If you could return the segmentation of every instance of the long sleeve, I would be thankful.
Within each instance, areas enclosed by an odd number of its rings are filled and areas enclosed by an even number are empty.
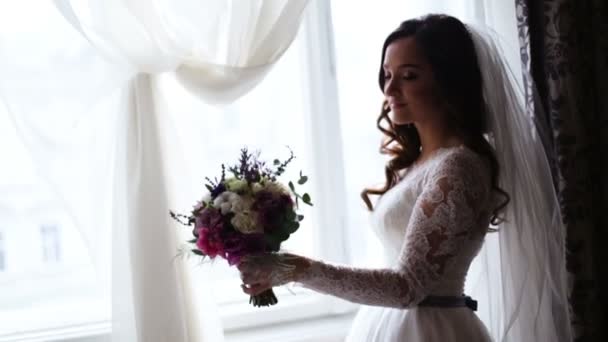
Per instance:
[[[406,308],[416,304],[426,297],[440,279],[445,270],[449,268],[471,234],[488,227],[483,225],[482,207],[487,200],[490,191],[489,170],[482,160],[470,151],[452,153],[443,157],[433,169],[428,171],[422,190],[415,203],[412,214],[405,232],[405,238],[396,267],[384,269],[367,269],[336,265],[313,260],[309,269],[297,281],[304,287],[360,304],[401,308]]]

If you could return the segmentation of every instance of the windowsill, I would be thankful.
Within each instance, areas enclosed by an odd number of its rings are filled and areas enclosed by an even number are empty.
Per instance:
[[[351,325],[356,312],[351,311],[341,314],[330,314],[307,319],[264,325],[229,331],[225,331],[225,342],[264,342],[271,341],[294,342],[334,342],[343,341]],[[84,325],[39,331],[2,337],[0,341],[39,342],[48,341],[63,342],[101,342],[110,341],[111,322],[98,322]]]
[[[257,308],[252,307],[245,298],[233,304],[224,304],[220,306],[220,314],[223,328],[226,333],[229,333],[254,329],[260,329],[303,321],[320,319],[348,314],[352,314],[356,310],[357,306],[351,303],[332,297],[316,293],[312,291],[300,288],[293,289],[294,295],[285,292],[280,287],[276,292],[279,302],[276,306]]]
[[[336,315],[328,315],[309,319],[245,329],[246,330],[227,331],[225,334],[225,342],[264,342],[271,341],[294,342],[334,342],[343,341],[350,327],[355,314],[353,311],[348,313]]]
[[[288,342],[332,342],[343,341],[358,307],[359,306],[330,296],[324,295],[300,288],[296,288],[293,296],[283,293],[277,292],[280,301],[278,305],[266,308],[252,308],[246,301],[232,305],[223,305],[221,309],[221,316],[225,334],[225,342],[283,341]]]
[[[66,342],[70,341],[91,342],[110,341],[111,325],[110,321],[102,321],[78,325],[68,326],[60,328],[47,329],[32,331],[25,333],[18,333],[0,336],[0,341],[39,342],[59,341]]]

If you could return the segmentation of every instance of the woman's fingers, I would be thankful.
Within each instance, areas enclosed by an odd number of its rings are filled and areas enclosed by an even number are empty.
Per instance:
[[[243,282],[247,284],[262,283],[269,283],[270,272],[263,268],[258,265],[249,263],[239,263],[238,268],[240,273],[240,277]]]
[[[257,295],[271,288],[270,284],[268,283],[261,283],[259,284],[242,284],[241,287],[244,293],[251,295]]]
[[[259,270],[251,268],[247,268],[240,271],[240,277],[243,282],[243,283],[250,284],[259,283],[263,283],[267,282],[268,278],[268,274],[266,272],[262,272]]]
[[[241,286],[243,291],[244,292],[250,295],[256,295],[266,290],[271,288],[270,279],[270,273],[268,269],[264,268],[264,258],[261,256],[248,256],[243,258],[237,266],[240,273],[240,277],[243,283]]]

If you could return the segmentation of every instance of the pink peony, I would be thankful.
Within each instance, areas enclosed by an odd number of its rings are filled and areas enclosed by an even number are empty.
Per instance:
[[[223,257],[225,253],[224,249],[223,240],[219,233],[224,229],[222,217],[219,211],[214,208],[204,208],[195,219],[195,230],[198,236],[197,238],[196,245],[200,251],[211,258],[213,258],[219,255]]]
[[[202,228],[198,232],[198,237],[196,243],[196,245],[200,251],[211,258],[215,258],[217,256],[224,256],[225,254],[224,247],[221,238],[217,232],[207,229]]]

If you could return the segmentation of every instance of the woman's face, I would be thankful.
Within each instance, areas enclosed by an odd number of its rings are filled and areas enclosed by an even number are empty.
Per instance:
[[[396,39],[387,47],[383,63],[384,77],[384,94],[392,112],[388,115],[394,123],[399,125],[414,123],[436,118],[441,112],[436,83],[433,77],[431,68],[422,53],[418,48],[413,37]]]

